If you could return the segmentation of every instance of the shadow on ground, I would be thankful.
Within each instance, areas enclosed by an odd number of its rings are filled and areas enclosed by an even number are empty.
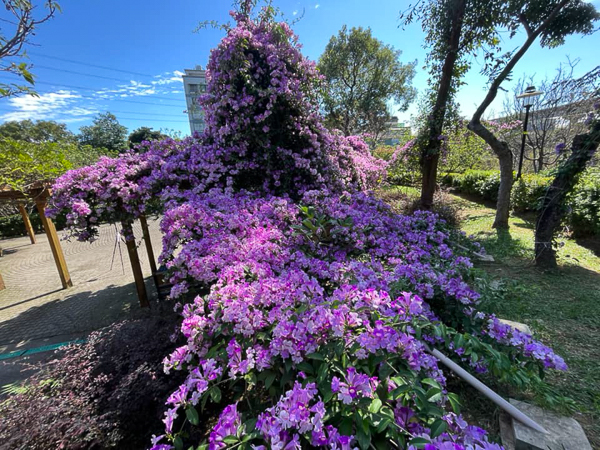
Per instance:
[[[15,317],[0,323],[0,347],[5,347],[4,351],[30,348],[35,341],[62,335],[85,335],[92,331],[109,325],[113,322],[130,318],[144,317],[150,313],[147,309],[141,308],[136,294],[135,285],[131,284],[120,286],[111,285],[97,291],[90,290],[76,293],[54,300],[49,301],[39,306],[31,307]],[[146,280],[147,291],[151,294],[155,291],[150,280]],[[5,308],[16,306],[12,305]]]

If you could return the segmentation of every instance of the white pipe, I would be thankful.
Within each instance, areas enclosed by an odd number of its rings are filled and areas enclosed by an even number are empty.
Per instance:
[[[521,411],[496,393],[484,384],[436,349],[431,350],[426,344],[426,349],[434,356],[440,360],[444,364],[472,386],[492,401],[514,418],[533,429],[542,433],[547,434],[549,433],[544,428]]]

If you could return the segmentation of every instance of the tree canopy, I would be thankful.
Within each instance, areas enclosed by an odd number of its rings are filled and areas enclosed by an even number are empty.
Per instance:
[[[81,127],[79,139],[82,144],[98,148],[105,148],[112,151],[120,151],[126,148],[127,144],[126,140],[127,134],[127,128],[119,123],[116,117],[110,112],[97,115],[94,119],[92,125]]]
[[[129,148],[133,148],[137,144],[139,144],[144,141],[162,140],[168,137],[157,130],[153,130],[152,128],[144,126],[136,129],[129,134],[128,140]]]
[[[35,143],[46,142],[76,142],[76,137],[72,132],[68,130],[66,124],[50,120],[40,120],[36,121],[28,120],[23,120],[19,121],[12,121],[6,122],[0,125],[0,137]]]
[[[323,104],[327,121],[330,126],[340,129],[346,135],[366,132],[377,135],[384,131],[391,117],[388,107],[389,102],[394,102],[400,112],[406,110],[415,97],[416,91],[411,85],[415,72],[416,62],[404,64],[400,61],[401,52],[373,37],[370,28],[353,28],[349,30],[344,26],[336,36],[332,36],[318,63],[318,68],[328,81],[328,90],[324,93]]]

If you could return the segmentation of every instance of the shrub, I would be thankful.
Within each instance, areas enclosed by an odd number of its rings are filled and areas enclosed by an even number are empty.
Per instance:
[[[566,204],[568,212],[565,216],[565,225],[571,228],[575,236],[582,236],[600,233],[600,172],[593,169],[588,169],[578,182],[568,197]],[[441,178],[441,183],[446,186],[454,188],[461,192],[478,196],[485,200],[496,201],[499,185],[500,175],[498,171],[487,171],[469,170],[462,174],[456,173],[450,173]],[[541,206],[547,188],[552,181],[554,177],[536,174],[524,174],[521,179],[516,181],[511,192],[511,205],[514,211],[521,212],[538,212]]]
[[[162,425],[161,418],[164,403],[169,394],[182,380],[166,376],[162,369],[161,357],[177,346],[168,339],[175,325],[175,316],[171,313],[169,318],[153,318],[122,322],[91,334],[87,343],[70,346],[57,352],[56,359],[44,365],[39,372],[27,381],[25,392],[11,396],[0,404],[0,448],[45,450],[51,448],[76,449],[103,448],[145,448],[153,433],[160,431]]]
[[[11,214],[11,215],[0,217],[0,238],[6,238],[22,236],[26,235],[26,231],[22,216],[19,214]],[[42,233],[44,230],[37,210],[28,215],[35,233]],[[54,218],[54,224],[59,231],[66,227],[66,219],[63,213]]]

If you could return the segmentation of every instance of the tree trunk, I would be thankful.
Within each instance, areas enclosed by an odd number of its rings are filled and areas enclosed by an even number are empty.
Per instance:
[[[559,226],[563,215],[565,197],[575,187],[579,174],[585,170],[587,164],[600,144],[600,120],[597,120],[589,133],[575,136],[571,147],[572,153],[564,164],[560,167],[556,176],[547,190],[543,201],[542,208],[536,223],[535,244],[536,266],[545,269],[551,269],[557,266],[555,250],[552,245],[554,235]]]
[[[505,229],[509,228],[510,197],[513,184],[513,156],[507,143],[496,138],[492,132],[488,129],[477,119],[474,117],[468,125],[468,128],[482,138],[492,149],[499,161],[500,171],[500,183],[496,207],[496,216],[492,228]]]
[[[437,183],[437,169],[441,144],[440,136],[442,136],[447,104],[450,97],[455,65],[458,55],[466,4],[466,0],[453,0],[452,18],[448,35],[448,46],[443,65],[435,103],[429,119],[428,134],[426,144],[421,150],[422,187],[421,196],[421,208],[429,210],[432,205]]]
[[[500,184],[498,192],[498,196],[496,206],[496,216],[493,224],[493,228],[504,229],[509,229],[510,198],[514,180],[513,177],[513,157],[512,153],[505,142],[500,142],[501,144],[505,144],[494,150],[494,151],[498,158],[500,169]]]
[[[421,203],[421,208],[427,210],[431,209],[437,184],[437,170],[439,158],[439,152],[434,154],[425,156],[423,159],[422,168],[422,178]]]
[[[492,80],[486,97],[477,109],[468,125],[469,129],[481,137],[492,149],[499,159],[501,174],[501,182],[499,190],[496,217],[493,226],[494,228],[505,229],[509,227],[508,223],[510,200],[510,193],[513,185],[512,170],[512,155],[506,142],[498,140],[490,130],[480,123],[484,113],[496,97],[501,84],[511,73],[518,62],[537,38],[556,17],[562,8],[566,6],[569,0],[561,0],[541,24],[533,31],[525,24],[528,38],[518,51],[514,53],[509,61],[496,77]]]

